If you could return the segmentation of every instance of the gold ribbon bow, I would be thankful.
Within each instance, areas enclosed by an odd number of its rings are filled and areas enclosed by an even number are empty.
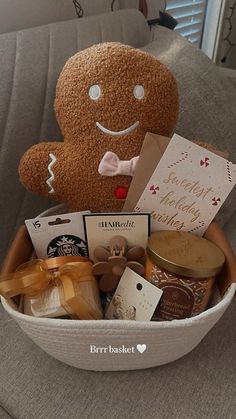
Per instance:
[[[50,287],[58,287],[61,305],[72,318],[81,319],[102,319],[102,314],[99,302],[99,292],[97,282],[92,273],[92,262],[74,262],[66,263],[57,270],[49,270],[46,262],[42,260],[33,260],[19,267],[15,273],[11,274],[2,275],[0,285],[0,295],[7,299],[11,298],[18,295],[23,295],[34,296],[41,293]]]

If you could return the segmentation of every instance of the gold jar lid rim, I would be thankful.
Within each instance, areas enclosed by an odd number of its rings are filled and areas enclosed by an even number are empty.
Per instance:
[[[221,249],[213,243],[201,237],[196,236],[190,233],[171,231],[160,231],[151,235],[148,242],[147,250],[147,254],[152,261],[159,267],[174,274],[199,279],[209,278],[217,275],[223,267],[225,261],[225,257]]]

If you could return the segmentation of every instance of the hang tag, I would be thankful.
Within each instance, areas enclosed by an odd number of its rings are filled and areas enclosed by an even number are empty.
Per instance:
[[[42,259],[61,256],[80,256],[87,257],[88,255],[83,222],[83,215],[90,214],[90,211],[85,211],[83,212],[78,212],[40,218],[27,220],[25,222],[27,228],[34,246],[37,257]]]
[[[152,317],[162,295],[163,291],[158,288],[127,267],[121,278],[118,286],[105,315],[106,319],[134,320],[139,321],[149,321]]]

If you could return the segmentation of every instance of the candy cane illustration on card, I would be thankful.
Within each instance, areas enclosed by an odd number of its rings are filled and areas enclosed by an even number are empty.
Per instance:
[[[203,235],[210,223],[216,215],[236,183],[236,165],[214,153],[176,134],[172,138],[162,157],[144,190],[135,208],[135,211],[151,211],[152,231],[161,230],[176,230],[193,232],[194,234]]]

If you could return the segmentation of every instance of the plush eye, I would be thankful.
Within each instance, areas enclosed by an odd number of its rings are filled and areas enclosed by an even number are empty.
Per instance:
[[[145,92],[144,87],[141,85],[136,85],[134,88],[133,93],[135,97],[135,98],[140,100],[144,98]]]
[[[98,100],[101,95],[101,89],[99,85],[92,85],[89,90],[89,95],[92,100]]]

